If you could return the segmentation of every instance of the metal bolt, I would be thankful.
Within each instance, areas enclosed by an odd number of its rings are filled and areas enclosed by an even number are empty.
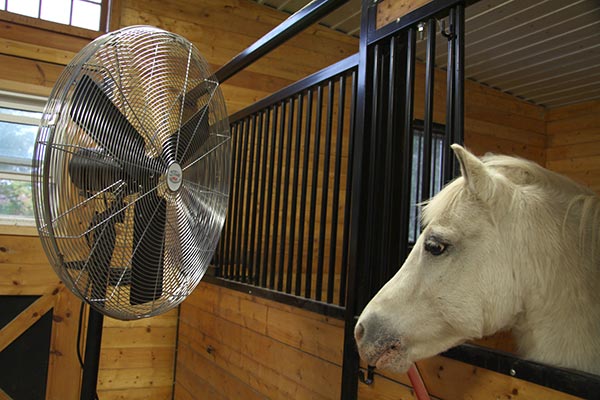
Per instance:
[[[511,368],[509,371],[509,374],[512,376],[516,376],[516,372],[515,370]]]

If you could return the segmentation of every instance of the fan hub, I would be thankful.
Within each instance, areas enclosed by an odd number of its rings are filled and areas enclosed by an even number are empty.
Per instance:
[[[172,192],[178,191],[181,185],[183,179],[181,166],[177,163],[173,163],[168,166],[166,179],[168,187]]]

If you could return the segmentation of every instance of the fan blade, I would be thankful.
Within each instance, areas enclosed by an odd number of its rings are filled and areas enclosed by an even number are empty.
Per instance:
[[[165,158],[170,161],[175,161],[183,165],[193,156],[207,139],[209,134],[208,115],[208,106],[204,106],[188,119],[181,127],[178,133],[172,135],[168,138],[163,147],[164,149]],[[179,143],[177,142],[179,137]]]
[[[68,167],[70,179],[77,188],[90,192],[98,192],[110,187],[116,182],[124,177],[122,169],[116,161],[102,151],[91,148],[85,148],[77,150],[70,161]]]
[[[163,258],[164,238],[166,219],[166,201],[160,197],[154,192],[150,192],[137,200],[134,206],[134,235],[133,246],[134,250],[131,265],[130,304],[137,305],[154,301],[162,295],[163,277]]]
[[[88,75],[83,75],[77,84],[75,88],[72,100],[73,105],[70,110],[70,115],[74,122],[84,129],[100,146],[116,159],[135,164],[146,158],[145,153],[145,143],[143,138],[118,108],[114,104],[98,84]]]
[[[99,302],[98,304],[103,304],[103,300],[106,296],[106,291],[110,269],[110,264],[115,247],[116,237],[115,223],[122,220],[121,214],[113,215],[114,209],[109,209],[101,213],[97,213],[89,225],[94,226],[101,221],[107,221],[100,225],[94,230],[92,230],[89,237],[91,248],[87,264],[90,275],[91,291],[91,298]]]

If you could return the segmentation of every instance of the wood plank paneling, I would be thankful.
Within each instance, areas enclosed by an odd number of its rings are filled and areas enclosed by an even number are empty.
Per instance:
[[[231,290],[202,283],[199,288],[182,304],[180,320],[179,349],[176,384],[180,381],[180,365],[192,370],[198,364],[189,364],[189,359],[182,358],[181,348],[185,345],[196,358],[196,362],[201,362],[214,369],[226,371],[246,386],[261,394],[262,398],[283,399],[287,398],[302,399],[312,398],[319,399],[338,398],[341,380],[341,352],[343,327],[340,321],[331,321],[325,317]],[[243,315],[252,314],[261,316],[251,319],[250,325]],[[182,385],[187,386],[184,373],[181,377]],[[220,393],[230,399],[246,397],[230,397],[225,393]],[[324,350],[334,347],[336,351],[332,352]]]
[[[400,1],[394,0],[384,0],[377,3],[377,7],[376,26],[378,29],[399,18],[417,9],[432,1],[430,0],[404,0]]]
[[[34,324],[54,306],[59,289],[55,287],[50,293],[46,293],[36,300],[34,302],[0,330],[0,352],[3,350],[24,332]]]
[[[53,307],[53,322],[46,394],[48,399],[69,399],[78,397],[81,373],[76,347],[80,301],[63,286],[48,263],[39,238],[34,236],[0,235],[0,295],[45,295],[32,305],[32,313],[19,315],[20,320],[33,322],[35,313],[42,315],[45,310]],[[152,319],[124,322],[106,318],[100,363],[102,384],[99,390],[104,398],[125,398],[125,389],[132,385],[138,398],[170,398],[173,387],[173,380],[177,323],[177,309]],[[136,378],[134,371],[155,371]],[[3,330],[1,342],[14,336]],[[155,391],[156,395],[147,396]]]
[[[534,400],[540,399],[555,400],[574,400],[578,398],[515,378],[439,356],[435,356],[417,363],[420,374],[430,395],[435,399],[469,399],[486,400],[509,399]],[[397,399],[399,394],[404,394],[411,382],[405,374],[396,374],[385,371],[377,371],[372,387],[359,383],[359,399]],[[402,398],[411,399],[410,392]]]
[[[182,35],[192,41],[208,61],[215,69],[224,64],[286,18],[284,14],[249,1],[226,1],[222,2],[179,0],[123,0],[121,17],[122,25],[129,25],[143,23],[157,26]],[[233,113],[277,90],[332,63],[355,53],[358,49],[358,40],[318,25],[314,25],[247,68],[243,73],[224,84],[223,89],[229,113]],[[315,40],[319,41],[319,46],[314,46]]]
[[[597,192],[600,193],[600,101],[593,101],[571,106],[567,106],[549,110],[546,116],[548,137],[547,162],[546,166],[550,169],[566,175]]]
[[[343,325],[342,321],[326,319],[322,316],[228,289],[204,283],[182,304],[179,333],[179,356],[177,361],[175,399],[190,399],[197,390],[202,390],[217,399],[237,399],[241,398],[280,399],[339,399],[339,387],[341,376],[341,352],[329,359],[325,359],[328,347],[339,347],[342,343]],[[482,399],[513,398],[532,399],[575,399],[570,396],[514,378],[437,356],[418,363],[427,388],[434,399],[459,399],[463,398]],[[359,399],[413,399],[408,376],[378,371],[373,386],[359,385]],[[267,317],[254,319],[251,325],[240,315],[260,307],[265,307]],[[256,304],[244,307],[240,300]],[[306,346],[306,340],[319,344]],[[279,334],[278,329],[287,330],[284,334]],[[512,349],[503,342],[506,350]],[[506,340],[505,334],[498,340]],[[310,328],[315,323],[319,328]],[[241,304],[239,308],[230,304]]]
[[[80,300],[67,289],[62,287],[53,312],[53,320],[47,386],[46,399],[50,400],[69,399],[75,399],[79,397],[81,370],[77,355],[77,339],[79,316],[79,311],[81,304]]]

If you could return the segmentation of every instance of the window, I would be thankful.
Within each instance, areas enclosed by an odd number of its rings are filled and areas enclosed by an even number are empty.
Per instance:
[[[108,0],[0,0],[0,10],[6,11],[24,16],[76,27],[97,31],[107,31],[107,18]]]
[[[34,96],[22,95],[0,91],[0,143],[3,143],[0,147],[0,222],[13,224],[21,222],[27,224],[33,224],[34,220],[31,187],[31,162],[38,126],[46,99]]]
[[[414,243],[418,237],[421,231],[420,217],[420,207],[417,205],[423,200],[428,200],[422,198],[422,180],[423,158],[424,132],[423,121],[417,120],[413,124],[413,149],[412,170],[411,183],[409,227],[409,242]],[[432,197],[441,190],[443,183],[443,173],[442,162],[445,130],[443,125],[434,124],[432,128],[431,170],[430,191]]]

